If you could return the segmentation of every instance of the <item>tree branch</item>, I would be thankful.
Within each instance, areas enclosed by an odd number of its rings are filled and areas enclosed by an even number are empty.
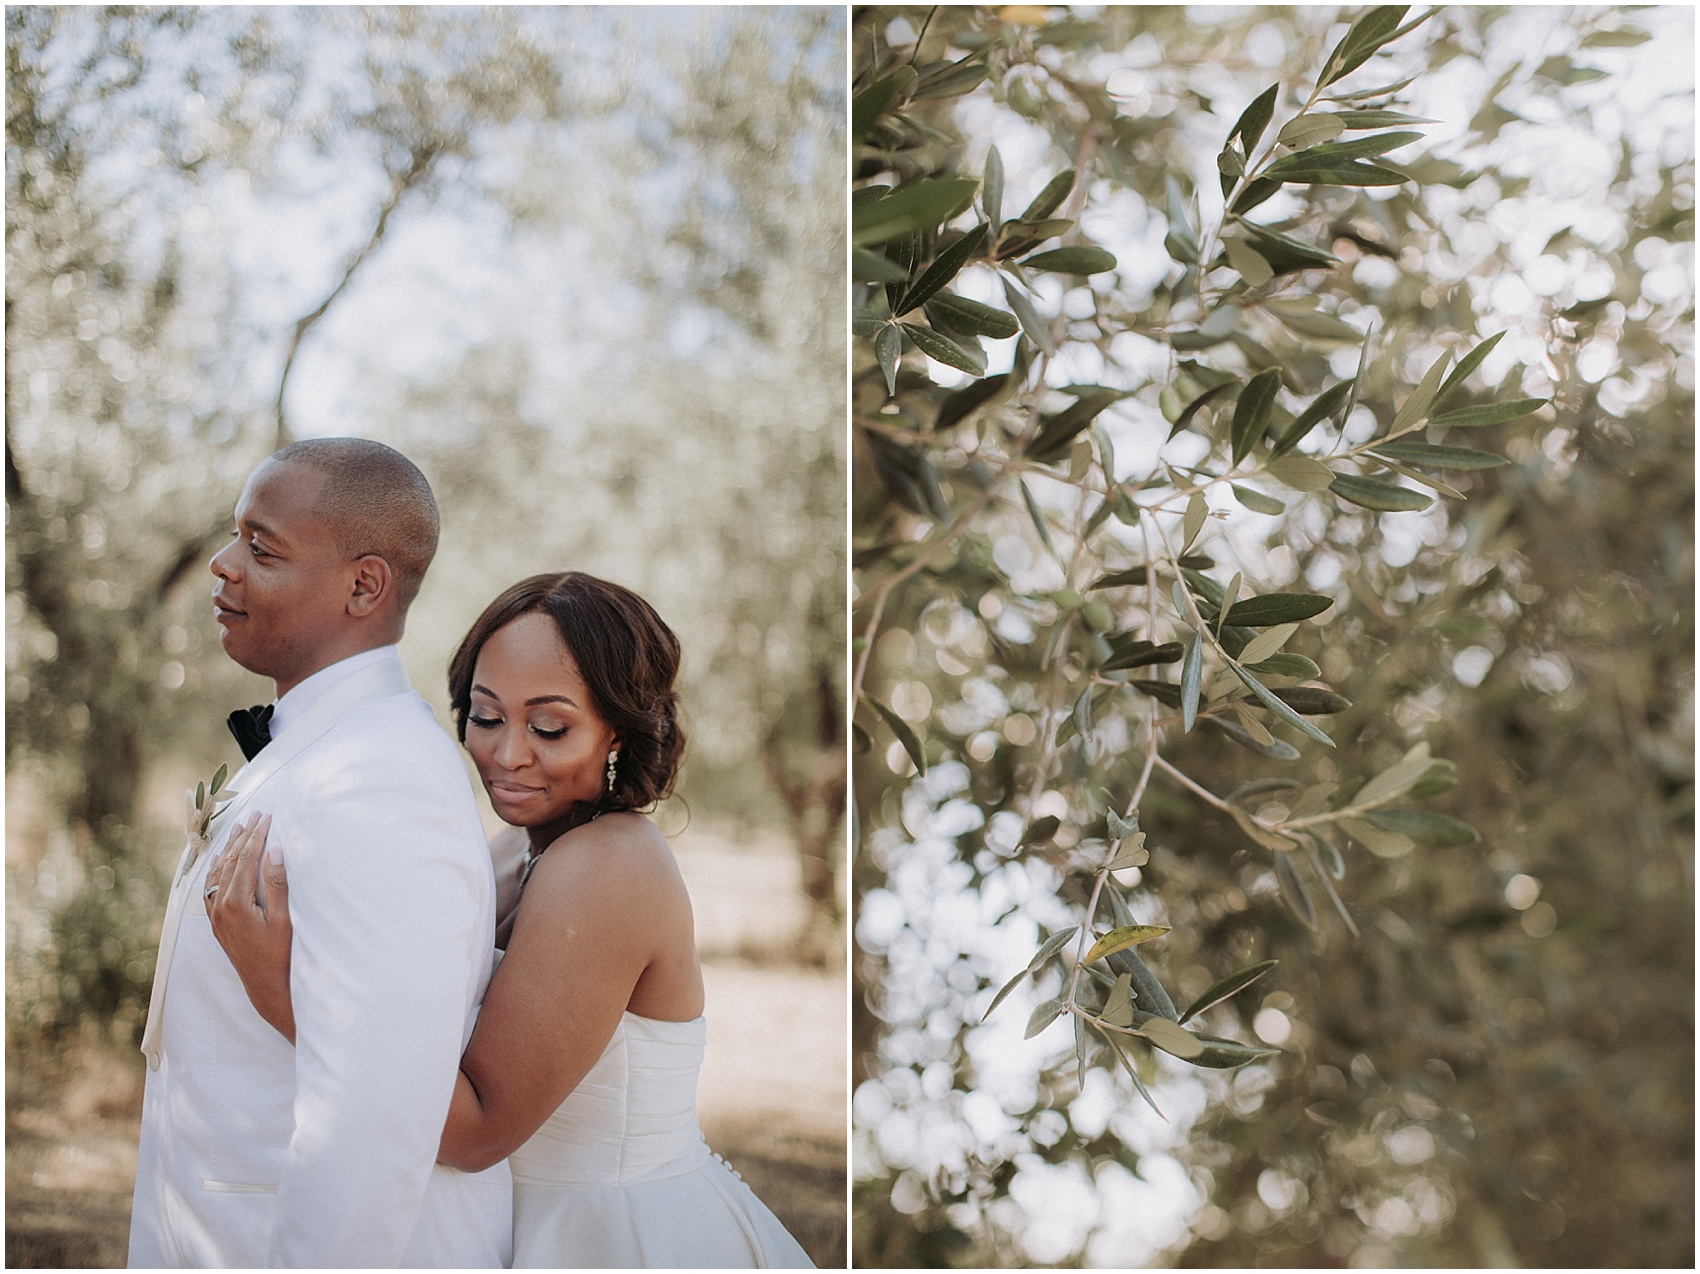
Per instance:
[[[391,192],[380,208],[369,240],[351,257],[334,286],[311,312],[298,319],[292,330],[274,401],[273,413],[276,424],[271,450],[276,451],[292,440],[284,405],[287,388],[301,344],[309,331],[323,318],[335,301],[344,293],[363,264],[373,255],[385,237],[391,217],[407,193],[422,183],[442,148],[436,142],[418,144],[412,152],[409,167],[393,179]],[[147,597],[152,604],[160,604],[209,551],[225,532],[227,519],[223,510],[211,526],[183,540],[166,566],[159,573]],[[8,449],[8,490],[11,479],[10,453]]]
[[[408,169],[394,178],[391,193],[380,208],[373,230],[367,242],[351,258],[337,282],[316,308],[296,322],[288,345],[274,406],[276,425],[273,450],[279,449],[292,440],[284,405],[287,386],[301,344],[305,336],[323,317],[334,302],[346,289],[361,266],[379,247],[386,233],[389,219],[407,193],[423,181],[441,150],[441,145],[433,141],[419,143],[413,149]]]

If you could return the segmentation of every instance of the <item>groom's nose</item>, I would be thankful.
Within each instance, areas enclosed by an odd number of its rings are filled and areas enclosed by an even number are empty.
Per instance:
[[[217,578],[228,581],[234,577],[235,573],[231,568],[228,557],[239,542],[234,538],[210,558],[209,569]]]

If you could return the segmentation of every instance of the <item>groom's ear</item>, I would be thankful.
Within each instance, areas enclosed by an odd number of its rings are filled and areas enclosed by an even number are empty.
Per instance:
[[[393,573],[388,562],[378,554],[367,554],[355,560],[353,567],[352,589],[347,604],[347,613],[354,618],[366,618],[376,613],[393,599],[396,587]]]

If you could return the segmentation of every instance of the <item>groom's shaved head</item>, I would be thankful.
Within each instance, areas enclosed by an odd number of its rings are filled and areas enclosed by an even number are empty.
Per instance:
[[[350,438],[321,438],[294,442],[270,456],[271,463],[302,465],[325,474],[325,481],[313,501],[312,512],[329,526],[339,549],[351,559],[373,554],[388,562],[395,580],[398,605],[404,613],[416,595],[437,548],[440,516],[428,482],[418,468],[398,451],[375,441]]]

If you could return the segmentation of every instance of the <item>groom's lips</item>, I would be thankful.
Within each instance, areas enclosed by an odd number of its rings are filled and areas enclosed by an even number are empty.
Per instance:
[[[213,601],[216,622],[224,623],[233,617],[246,617],[246,613],[227,606],[215,597]]]

